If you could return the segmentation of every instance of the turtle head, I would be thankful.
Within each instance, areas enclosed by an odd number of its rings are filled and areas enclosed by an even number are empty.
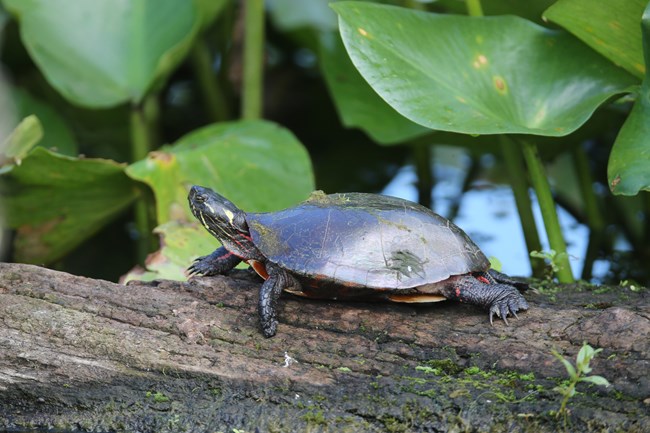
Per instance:
[[[250,250],[254,247],[250,237],[245,213],[227,199],[211,189],[195,185],[190,190],[188,197],[189,205],[193,214],[210,233],[214,236],[231,252],[243,258],[247,258]]]

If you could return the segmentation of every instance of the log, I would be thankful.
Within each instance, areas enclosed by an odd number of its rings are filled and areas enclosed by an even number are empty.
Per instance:
[[[321,432],[500,431],[527,432],[577,431],[650,432],[650,310],[648,289],[624,287],[600,287],[583,284],[564,286],[535,282],[525,295],[531,307],[507,326],[502,321],[490,326],[486,312],[471,306],[448,302],[426,305],[318,301],[282,296],[277,336],[266,340],[259,331],[256,307],[260,279],[247,271],[234,271],[230,276],[198,277],[188,282],[160,281],[123,285],[76,276],[30,265],[1,263],[0,268],[0,429],[55,428],[65,430],[151,432],[287,432],[304,431]],[[568,404],[568,418],[555,416],[563,398],[552,388],[568,377],[564,366],[550,352],[554,348],[575,364],[575,356],[584,342],[604,350],[592,361],[593,373],[607,378],[613,386],[606,388],[581,382]]]

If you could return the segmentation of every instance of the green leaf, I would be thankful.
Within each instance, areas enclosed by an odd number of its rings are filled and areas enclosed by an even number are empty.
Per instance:
[[[589,366],[590,361],[594,358],[596,354],[603,350],[601,349],[594,350],[591,346],[586,343],[584,343],[579,352],[576,359],[576,364],[579,370],[584,373],[588,373],[592,370]]]
[[[542,14],[555,0],[528,0],[524,1],[518,0],[482,0],[480,3],[482,7],[484,15],[517,15],[531,21],[539,20],[540,25],[542,22]],[[447,13],[463,15],[468,15],[467,1],[449,0],[436,0],[436,5],[439,10],[443,10]]]
[[[29,152],[41,139],[43,135],[42,127],[38,117],[31,115],[21,121],[13,131],[0,146],[4,155],[0,155],[4,161],[0,161],[3,165],[12,164],[20,165],[23,159]],[[3,167],[3,171],[8,171],[13,167]]]
[[[219,242],[213,237],[208,235],[206,231],[200,224],[192,223],[184,223],[176,221],[171,221],[155,228],[154,233],[160,235],[161,249],[149,255],[145,262],[147,270],[140,268],[131,271],[120,279],[122,283],[132,280],[150,281],[156,279],[186,280],[185,270],[194,259],[200,256],[209,254],[219,246]]]
[[[26,48],[51,85],[73,103],[94,108],[114,106],[128,101],[139,103],[155,82],[170,73],[186,54],[195,35],[202,23],[193,1],[162,0],[4,0],[5,7],[19,19],[21,37]]]
[[[51,107],[35,98],[23,89],[15,88],[12,92],[13,97],[19,117],[26,117],[33,114],[37,116],[42,125],[43,133],[43,138],[39,142],[39,146],[47,148],[63,155],[74,156],[78,155],[78,147],[72,131],[61,116]]]
[[[593,357],[594,353],[594,349],[588,344],[584,343],[579,352],[576,359],[576,366],[582,366],[589,363],[589,362]]]
[[[563,136],[579,128],[591,115],[597,107],[612,96],[628,91],[636,82],[635,78],[602,57],[565,32],[548,30],[518,17],[509,16],[480,18],[434,14],[360,2],[341,2],[330,5],[339,15],[339,26],[344,43],[355,66],[377,93],[395,109],[410,120],[433,129],[475,134],[520,133],[553,136]]]
[[[544,12],[544,17],[564,27],[592,48],[613,62],[638,77],[643,78],[646,69],[643,57],[640,21],[648,0],[611,0],[595,2],[591,0],[559,0]]]
[[[608,163],[608,180],[611,192],[618,195],[636,195],[640,190],[650,191],[650,134],[650,71],[646,70],[646,75],[633,108],[620,131],[613,146]],[[650,4],[643,13],[642,24],[642,31],[645,61],[647,65],[650,61]]]
[[[399,143],[424,134],[431,130],[412,122],[397,112],[372,89],[355,68],[348,56],[339,35],[329,32],[321,35],[319,59],[326,83],[335,103],[343,124],[347,127],[357,127],[363,130],[375,141],[381,144],[388,144]]]
[[[212,23],[228,4],[229,0],[197,0],[196,2],[201,20],[202,23],[201,26],[204,29],[210,26]]]
[[[314,181],[309,156],[302,145],[291,132],[273,123],[264,121],[241,121],[209,125],[184,136],[173,145],[151,153],[147,159],[135,163],[127,168],[127,174],[133,178],[147,183],[153,190],[156,198],[158,224],[173,220],[194,221],[187,203],[187,195],[190,185],[197,184],[213,188],[247,211],[267,211],[281,209],[305,199],[314,188]]]
[[[584,382],[588,382],[601,386],[610,386],[610,384],[607,379],[601,376],[597,376],[595,375],[593,376],[581,377],[579,381]]]
[[[9,227],[16,229],[14,257],[16,261],[34,263],[51,263],[60,258],[87,239],[126,208],[137,197],[133,182],[124,173],[124,166],[108,160],[71,158],[57,154],[38,146],[3,179],[3,201],[6,205]]]
[[[573,365],[556,351],[552,349],[552,354],[559,360],[560,360],[565,367],[569,376],[573,379],[577,378],[577,374],[575,369]]]

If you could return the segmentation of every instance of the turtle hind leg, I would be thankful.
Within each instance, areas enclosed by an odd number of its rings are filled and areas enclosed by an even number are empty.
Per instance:
[[[274,336],[276,333],[278,323],[277,318],[277,301],[284,289],[292,287],[299,291],[300,289],[300,283],[291,275],[283,269],[271,263],[266,263],[266,269],[269,275],[260,288],[258,310],[260,319],[260,323],[264,336],[268,338]]]
[[[450,284],[447,285],[443,291],[443,295],[449,299],[457,300],[461,302],[480,306],[489,311],[490,324],[495,314],[502,319],[508,325],[507,316],[510,315],[515,316],[518,311],[528,309],[528,304],[524,298],[515,286],[494,281],[494,277],[486,273],[478,273],[474,275],[465,275],[450,279]]]
[[[190,276],[195,275],[203,275],[207,276],[216,275],[221,275],[231,270],[241,262],[241,258],[233,254],[224,247],[220,247],[210,254],[205,256],[198,257],[188,269],[188,273]]]
[[[525,282],[516,280],[512,278],[507,275],[493,269],[489,269],[488,271],[484,273],[486,278],[492,283],[500,283],[513,286],[520,290],[525,290],[529,289],[529,285]]]

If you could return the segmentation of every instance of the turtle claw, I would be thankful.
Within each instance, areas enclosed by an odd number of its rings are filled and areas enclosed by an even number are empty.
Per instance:
[[[201,269],[201,261],[207,256],[202,256],[195,259],[192,264],[188,267],[187,272],[188,276],[191,277],[199,275],[205,274],[204,270]]]
[[[515,288],[508,287],[509,290],[504,290],[499,298],[493,301],[490,307],[490,314],[489,312],[490,323],[493,324],[493,316],[495,315],[503,320],[506,325],[510,325],[506,317],[510,315],[518,319],[517,312],[520,310],[524,310],[528,309],[528,304],[520,293]]]
[[[188,276],[202,275],[207,276],[219,275],[224,274],[233,269],[242,259],[232,254],[223,247],[221,247],[210,254],[196,258],[187,270]]]

